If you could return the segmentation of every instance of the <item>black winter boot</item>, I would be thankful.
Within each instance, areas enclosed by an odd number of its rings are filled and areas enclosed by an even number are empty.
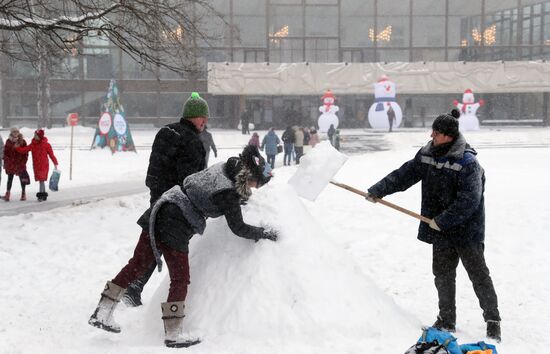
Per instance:
[[[501,341],[501,334],[500,321],[487,320],[487,337],[494,340],[498,343],[502,342]]]
[[[434,328],[444,331],[452,333],[456,332],[456,324],[452,321],[442,319],[441,316],[437,316],[437,320],[435,322],[432,326]]]
[[[141,293],[143,289],[143,284],[138,280],[136,280],[136,281],[130,284],[129,286],[126,290],[126,292],[122,298],[122,301],[129,307],[137,307],[143,305],[141,299]]]
[[[46,201],[48,196],[48,193],[44,192],[38,192],[36,195],[38,202]]]

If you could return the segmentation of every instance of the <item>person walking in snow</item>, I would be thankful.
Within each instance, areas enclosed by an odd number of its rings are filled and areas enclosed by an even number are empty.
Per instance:
[[[388,107],[387,114],[389,126],[389,132],[392,132],[393,125],[396,119],[396,115],[395,112],[390,104],[388,102]]]
[[[334,131],[334,134],[332,135],[332,139],[331,143],[336,150],[340,151],[340,146],[341,140],[339,128]]]
[[[327,132],[327,134],[329,142],[333,145],[333,136],[336,130],[334,126],[334,124],[331,124]]]
[[[284,144],[284,165],[290,165],[291,163],[291,158],[294,147],[295,137],[292,127],[288,126],[287,126],[282,136],[282,140]]]
[[[320,141],[320,139],[316,129],[313,126],[310,130],[310,138],[309,143],[313,149]]]
[[[34,132],[34,136],[30,144],[26,146],[16,146],[14,147],[17,152],[21,154],[28,154],[28,151],[32,153],[34,180],[39,182],[39,191],[36,195],[39,202],[46,201],[48,196],[45,187],[45,182],[48,178],[49,168],[49,162],[48,157],[51,159],[54,165],[54,169],[58,170],[58,161],[54,154],[51,146],[44,134],[45,134],[43,129],[39,129]]]
[[[211,133],[207,131],[207,126],[205,125],[204,129],[199,135],[200,140],[202,141],[205,152],[205,165],[208,166],[210,151],[211,149],[213,152],[216,159],[217,157],[217,149],[215,144]]]
[[[13,183],[14,176],[19,176],[22,190],[20,200],[25,202],[26,196],[25,188],[29,181],[26,165],[28,158],[28,152],[24,153],[20,153],[16,151],[15,147],[23,147],[28,146],[20,133],[18,128],[14,127],[10,129],[10,133],[3,150],[4,169],[8,178],[6,192],[3,198],[6,202],[10,202],[12,182]]]
[[[456,326],[455,283],[457,266],[460,260],[466,269],[483,312],[488,337],[497,341],[501,340],[500,319],[497,297],[484,256],[485,221],[484,204],[484,196],[485,174],[476,157],[476,152],[459,132],[458,110],[454,109],[451,113],[438,116],[433,123],[432,128],[431,141],[417,152],[415,157],[368,189],[367,200],[375,203],[377,198],[381,198],[399,191],[403,191],[422,180],[422,198],[421,207],[422,215],[431,219],[429,224],[421,222],[417,238],[432,245],[433,254],[432,267],[439,300],[439,313],[433,327],[454,333]]]
[[[177,122],[169,124],[161,128],[156,135],[153,143],[145,183],[150,191],[150,203],[151,207],[159,198],[162,194],[174,186],[179,185],[188,176],[202,170],[206,167],[205,157],[206,153],[199,134],[207,125],[209,114],[209,108],[207,102],[194,91],[184,104],[181,119]],[[154,271],[155,265],[152,261],[148,272],[129,286],[123,300],[129,306],[141,306],[141,294],[145,285]],[[139,219],[137,223],[146,233],[149,228],[149,209]]]
[[[303,154],[304,148],[304,133],[301,127],[295,127],[294,129],[294,133],[295,139],[294,148],[296,155],[296,164],[300,164],[300,159]]]
[[[277,152],[277,147],[280,143],[280,140],[276,133],[275,134],[274,128],[270,128],[268,132],[264,137],[261,144],[260,149],[263,151],[265,147],[265,152],[267,156],[267,161],[273,169],[275,166],[275,159]]]
[[[241,126],[242,134],[245,135],[250,134],[249,126],[252,116],[250,112],[246,107],[245,109],[241,115]]]
[[[113,319],[113,312],[129,284],[147,272],[151,263],[156,263],[160,272],[162,267],[160,251],[166,262],[170,278],[170,286],[167,301],[161,304],[162,315],[165,331],[165,346],[170,347],[186,347],[198,343],[200,339],[187,337],[183,331],[184,308],[188,285],[190,281],[189,262],[189,240],[196,234],[203,234],[206,226],[206,218],[224,216],[231,231],[236,235],[256,242],[262,239],[277,241],[278,235],[276,231],[249,225],[243,221],[241,206],[252,194],[251,188],[258,188],[268,183],[271,177],[271,169],[255,146],[247,145],[238,157],[231,157],[225,162],[218,163],[205,170],[188,176],[181,185],[176,185],[162,195],[151,208],[149,232],[143,231],[137,244],[132,258],[112,280],[107,282],[98,305],[89,320],[90,325],[118,334],[121,330]]]
[[[256,146],[259,150],[260,148],[260,143],[259,136],[257,132],[254,132],[249,140],[248,145]]]

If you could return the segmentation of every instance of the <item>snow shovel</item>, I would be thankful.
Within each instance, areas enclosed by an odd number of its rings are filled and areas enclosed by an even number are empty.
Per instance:
[[[294,175],[290,178],[288,182],[295,190],[299,196],[309,200],[314,201],[325,187],[330,183],[360,195],[366,198],[367,193],[341,183],[333,182],[332,178],[336,175],[347,159],[345,155],[336,150],[327,140],[317,145],[306,155],[301,158],[299,166]],[[430,223],[430,219],[377,197],[376,202],[384,205],[409,215],[426,223]]]
[[[384,205],[406,214],[424,222],[430,224],[431,219],[399,206],[392,203],[379,198],[374,198],[376,202]],[[330,181],[330,183],[337,186],[352,192],[360,195],[367,198],[367,193],[347,185],[346,184],[340,183],[334,181]]]

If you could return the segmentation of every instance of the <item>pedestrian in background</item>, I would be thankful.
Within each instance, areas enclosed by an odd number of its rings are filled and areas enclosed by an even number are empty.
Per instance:
[[[260,141],[259,136],[257,132],[254,132],[249,140],[248,145],[256,146],[259,150],[260,148]]]
[[[13,183],[14,176],[18,176],[20,180],[22,190],[20,200],[25,202],[26,198],[26,194],[25,189],[26,185],[30,183],[29,176],[26,168],[26,164],[28,159],[28,152],[24,153],[20,153],[16,151],[15,147],[23,147],[27,146],[26,142],[23,137],[18,128],[14,127],[10,129],[10,133],[3,150],[4,169],[8,178],[6,192],[2,198],[7,202],[10,202],[12,182]]]
[[[320,141],[320,139],[317,130],[313,127],[311,128],[310,129],[310,138],[309,143],[313,149]]]
[[[15,149],[18,153],[24,154],[31,152],[32,154],[34,179],[39,182],[39,191],[36,195],[38,202],[46,201],[48,196],[45,186],[45,182],[48,178],[49,168],[49,162],[48,157],[54,163],[54,169],[58,170],[58,161],[55,156],[46,136],[43,129],[39,129],[35,131],[34,136],[30,144],[26,146],[16,146]]]
[[[268,162],[273,169],[275,166],[275,157],[278,152],[276,146],[280,144],[280,140],[276,133],[275,134],[274,128],[270,128],[267,134],[263,137],[262,143],[260,147],[263,152],[265,147],[265,151],[267,158],[267,164]]]
[[[216,159],[217,157],[217,149],[215,144],[211,133],[207,131],[207,126],[205,125],[204,129],[199,135],[199,137],[203,145],[205,152],[205,165],[208,166],[210,151],[211,149],[213,152]]]
[[[291,126],[287,126],[282,136],[282,140],[284,144],[284,165],[290,165],[291,163],[292,151],[293,153],[295,137],[294,132]]]
[[[295,127],[294,130],[295,139],[294,148],[296,155],[296,164],[300,164],[300,159],[303,154],[304,150],[304,133],[301,127]]]
[[[334,124],[331,124],[327,132],[327,136],[329,141],[333,146],[333,136],[335,132],[336,128],[335,130]]]

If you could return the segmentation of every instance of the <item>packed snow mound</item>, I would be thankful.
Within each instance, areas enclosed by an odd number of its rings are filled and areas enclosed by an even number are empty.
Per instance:
[[[209,221],[204,235],[195,235],[191,241],[190,254],[191,282],[186,302],[185,328],[194,334],[198,334],[206,341],[222,342],[225,335],[231,344],[235,336],[256,340],[269,340],[276,343],[308,343],[319,346],[328,341],[357,345],[357,341],[382,336],[389,338],[395,332],[408,333],[412,339],[417,335],[420,324],[397,305],[372,282],[356,265],[349,255],[326,235],[288,184],[267,185],[255,192],[249,203],[242,208],[245,221],[253,225],[266,224],[280,232],[279,241],[261,240],[257,243],[233,235],[223,217]],[[160,303],[166,301],[169,280],[168,275],[151,300],[145,299],[148,309],[147,332],[162,335],[162,325],[160,319]]]

